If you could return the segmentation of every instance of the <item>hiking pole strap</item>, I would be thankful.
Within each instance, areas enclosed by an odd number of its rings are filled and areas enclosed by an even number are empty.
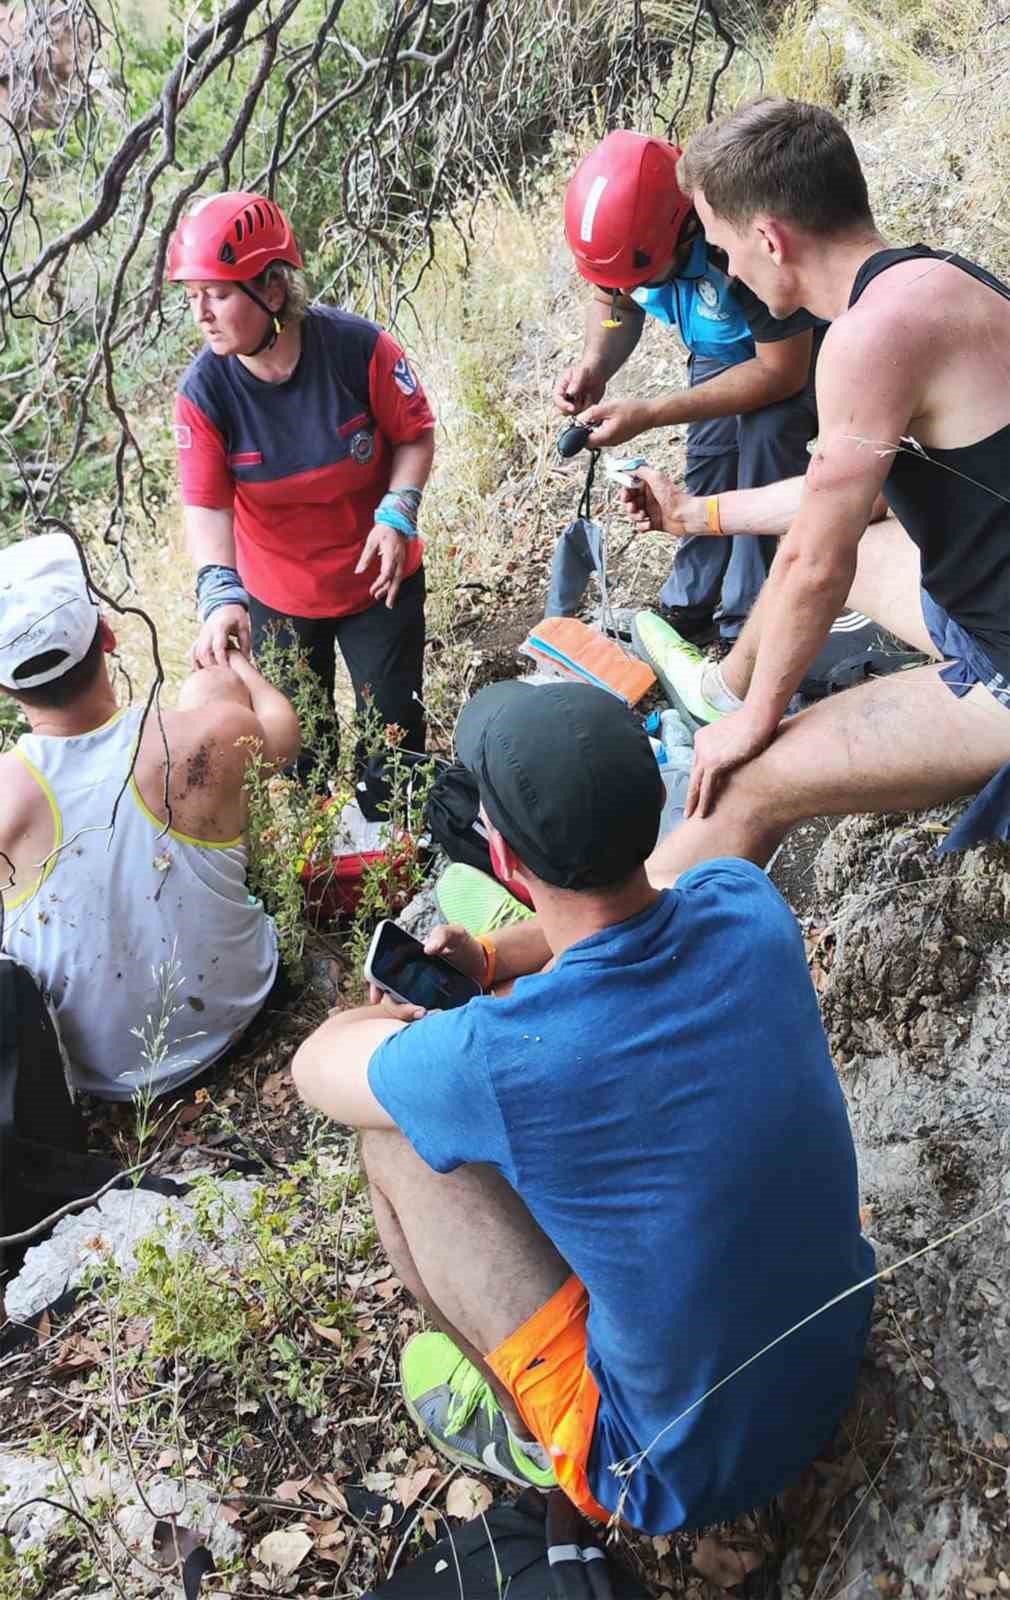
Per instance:
[[[577,517],[584,517],[588,520],[592,520],[591,500],[597,464],[600,453],[598,449],[590,449],[588,453],[588,461],[583,491],[577,509]]]

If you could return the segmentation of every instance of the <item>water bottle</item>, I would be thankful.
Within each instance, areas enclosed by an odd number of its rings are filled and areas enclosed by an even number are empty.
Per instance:
[[[666,795],[660,819],[658,838],[663,838],[683,821],[684,809],[690,778],[690,765],[684,766],[679,764],[669,763],[659,769],[664,785]]]
[[[662,712],[660,719],[659,736],[668,756],[676,749],[693,747],[693,734],[681,715],[676,709],[669,709]]]

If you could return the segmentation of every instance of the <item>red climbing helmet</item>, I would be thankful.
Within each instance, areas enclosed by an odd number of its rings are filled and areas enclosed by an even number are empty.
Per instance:
[[[276,203],[265,196],[241,191],[231,191],[203,200],[179,223],[169,246],[167,273],[169,281],[244,281],[259,276],[272,262],[281,261],[300,269],[304,263],[286,214]]]
[[[685,220],[694,208],[691,200],[680,188],[676,172],[682,151],[665,140],[621,130],[610,133],[582,161],[568,184],[565,200],[565,233],[581,276],[606,288],[630,289],[654,279],[672,257]]]

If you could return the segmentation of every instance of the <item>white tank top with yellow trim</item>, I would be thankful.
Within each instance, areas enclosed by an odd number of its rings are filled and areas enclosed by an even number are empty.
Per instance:
[[[275,926],[245,888],[246,851],[241,838],[217,845],[166,829],[146,807],[134,782],[125,783],[141,727],[142,709],[130,709],[88,734],[69,737],[22,735],[14,750],[48,798],[55,830],[55,846],[34,882],[6,897],[4,947],[31,970],[51,998],[78,1088],[112,1099],[127,1100],[147,1086],[157,1095],[177,1087],[219,1057],[259,1011],[276,976],[278,959]]]

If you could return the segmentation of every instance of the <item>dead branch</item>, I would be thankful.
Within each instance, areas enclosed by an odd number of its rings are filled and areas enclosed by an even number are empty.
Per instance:
[[[84,0],[28,0],[0,9],[0,370],[8,381],[0,393],[0,493],[10,530],[61,527],[117,568],[119,595],[103,559],[105,602],[140,615],[149,629],[155,673],[144,716],[156,708],[163,676],[152,618],[122,601],[134,591],[130,541],[156,526],[155,495],[169,492],[149,463],[150,420],[194,351],[181,301],[163,288],[167,247],[180,218],[199,194],[236,185],[266,191],[287,206],[327,294],[392,324],[440,252],[444,218],[467,259],[476,204],[489,185],[517,182],[558,133],[599,134],[615,124],[648,126],[679,87],[678,119],[701,80],[709,116],[736,43],[714,0],[670,0],[648,8],[637,0],[429,0],[380,0],[367,18],[334,0],[322,11],[307,0],[231,0],[213,15],[210,0],[200,0],[165,35],[127,39],[119,11]],[[713,71],[701,58],[715,43],[722,55]]]

